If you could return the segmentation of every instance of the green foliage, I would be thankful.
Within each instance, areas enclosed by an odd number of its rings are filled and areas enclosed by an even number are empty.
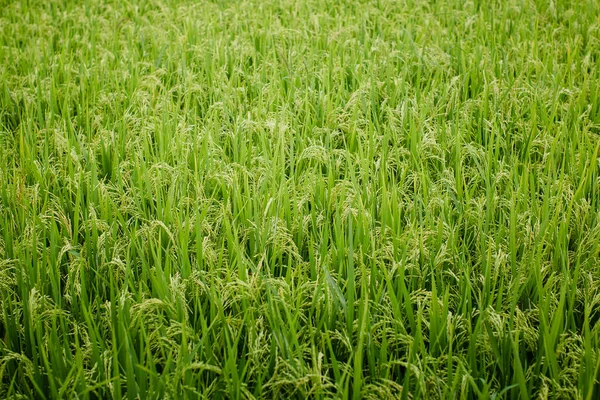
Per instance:
[[[484,398],[597,398],[600,394],[600,3],[594,0],[421,1],[405,0],[117,1],[0,1],[0,398],[355,398]]]

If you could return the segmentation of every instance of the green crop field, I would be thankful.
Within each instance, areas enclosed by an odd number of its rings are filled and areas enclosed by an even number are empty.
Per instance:
[[[0,0],[0,398],[77,399],[327,399],[600,399],[600,3],[596,0],[199,0]]]

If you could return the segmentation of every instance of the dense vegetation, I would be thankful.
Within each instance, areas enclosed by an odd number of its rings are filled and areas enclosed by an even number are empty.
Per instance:
[[[416,0],[243,0],[239,1],[111,0],[0,0],[0,397],[69,398],[524,398],[597,398],[600,358],[600,2],[593,0],[420,1]]]

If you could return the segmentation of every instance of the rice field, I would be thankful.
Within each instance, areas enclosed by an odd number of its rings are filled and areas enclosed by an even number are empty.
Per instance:
[[[600,5],[596,0],[219,0],[0,0],[0,398],[99,399],[596,399],[600,397]]]

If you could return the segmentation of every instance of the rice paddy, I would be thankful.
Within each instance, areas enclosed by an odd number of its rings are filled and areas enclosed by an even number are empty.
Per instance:
[[[600,393],[600,3],[594,0],[431,0],[241,0],[237,1],[119,0],[0,0],[0,398],[81,399],[325,398],[416,399],[596,399]]]

